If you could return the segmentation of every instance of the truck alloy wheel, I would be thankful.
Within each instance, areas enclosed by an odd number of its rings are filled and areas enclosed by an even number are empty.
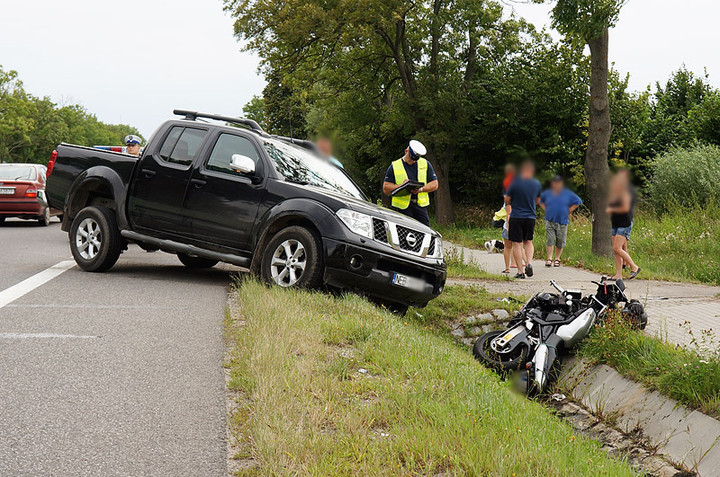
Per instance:
[[[92,272],[103,272],[112,267],[118,259],[124,245],[116,220],[114,212],[108,208],[100,207],[85,207],[74,219],[69,234],[71,251],[76,262],[81,269]]]
[[[273,254],[271,265],[271,274],[274,282],[278,285],[285,287],[289,287],[294,285],[299,281],[303,274],[307,265],[307,257],[304,246],[299,241],[290,239],[283,242],[278,246]]]
[[[279,232],[269,243],[262,257],[261,274],[264,281],[270,284],[285,287],[314,288],[320,285],[323,271],[321,255],[321,246],[319,240],[313,232],[301,226],[291,226]]]
[[[92,218],[85,218],[79,225],[76,231],[75,238],[75,244],[81,257],[87,260],[93,260],[99,252],[102,244],[102,233],[99,224]]]

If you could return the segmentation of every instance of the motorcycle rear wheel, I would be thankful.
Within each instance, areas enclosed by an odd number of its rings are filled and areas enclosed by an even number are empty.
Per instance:
[[[493,339],[507,332],[506,330],[503,331],[495,331],[487,333],[479,338],[475,343],[473,353],[476,358],[487,367],[502,372],[507,372],[521,369],[526,363],[528,359],[528,347],[523,344],[519,345],[509,354],[502,354],[496,352],[489,346]]]

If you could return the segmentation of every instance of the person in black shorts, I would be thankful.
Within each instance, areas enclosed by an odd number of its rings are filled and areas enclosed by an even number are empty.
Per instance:
[[[533,242],[536,216],[536,208],[540,200],[542,189],[540,182],[534,178],[535,172],[535,165],[528,160],[521,167],[519,176],[512,182],[505,195],[505,201],[509,219],[508,231],[509,239],[513,245],[513,255],[518,266],[518,273],[515,278],[521,278],[532,277],[534,273],[532,263],[534,252]],[[523,250],[527,261],[524,269],[522,268]]]

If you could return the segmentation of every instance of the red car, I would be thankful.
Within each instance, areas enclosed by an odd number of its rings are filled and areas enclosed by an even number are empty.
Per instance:
[[[37,220],[40,226],[48,226],[51,216],[58,215],[62,212],[50,208],[45,195],[46,177],[46,166],[37,164],[0,164],[0,223],[9,217]]]

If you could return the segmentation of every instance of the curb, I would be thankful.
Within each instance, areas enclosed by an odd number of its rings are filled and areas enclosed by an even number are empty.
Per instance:
[[[568,358],[558,381],[558,386],[594,413],[616,421],[615,427],[627,433],[641,431],[643,436],[657,451],[679,466],[697,472],[699,476],[719,476],[720,462],[720,422],[700,412],[686,408],[677,402],[624,377],[607,365],[594,365],[579,358]]]

